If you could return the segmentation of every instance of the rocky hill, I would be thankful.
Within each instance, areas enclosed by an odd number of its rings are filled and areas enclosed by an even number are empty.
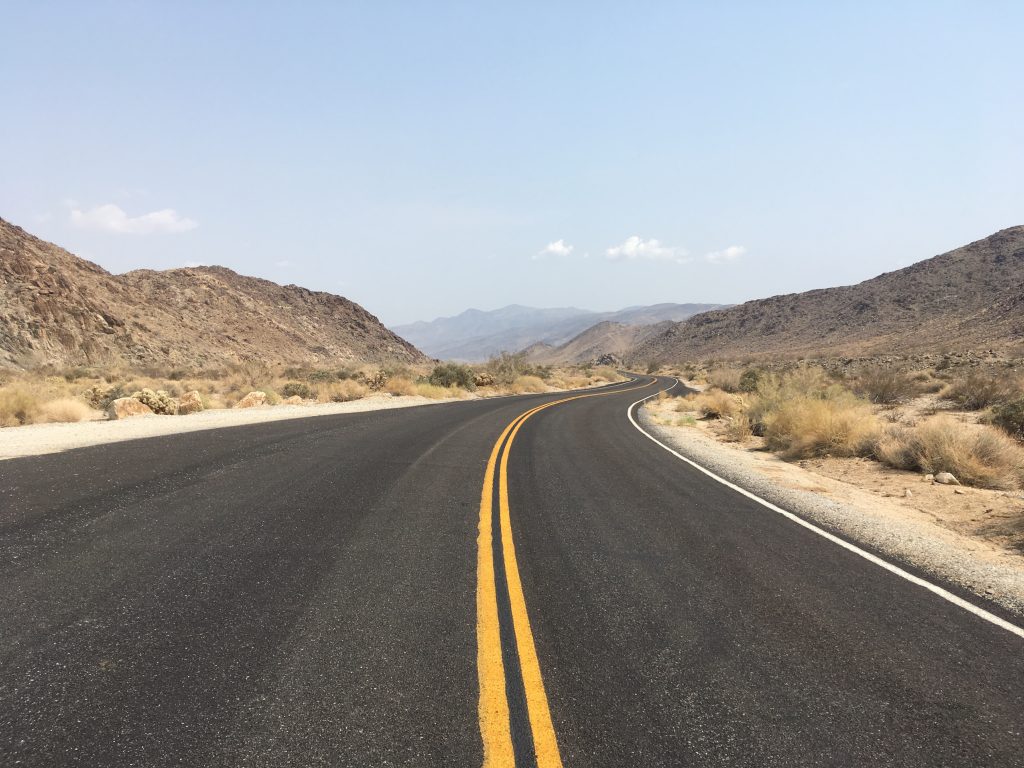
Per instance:
[[[672,326],[672,322],[663,322],[650,325],[630,325],[619,322],[605,321],[592,326],[563,344],[559,345],[535,344],[523,350],[529,361],[540,364],[577,363],[592,362],[605,355],[613,355],[621,360],[649,338],[656,335]]]
[[[0,366],[22,368],[43,365],[116,365],[197,368],[255,359],[295,365],[330,365],[342,362],[419,362],[426,359],[416,348],[384,327],[370,312],[342,297],[240,275],[224,267],[201,267],[163,271],[139,270],[117,276],[0,219]]]
[[[629,357],[635,361],[753,357],[850,356],[1003,349],[1024,343],[1024,226],[1017,226],[941,255],[854,285],[773,297],[701,314],[670,326],[638,344]]]
[[[471,362],[483,361],[502,351],[515,351],[538,345],[538,349],[563,345],[574,337],[599,323],[610,322],[626,325],[650,325],[665,321],[678,321],[719,306],[712,304],[659,304],[647,306],[636,306],[612,312],[598,312],[575,308],[537,308],[519,305],[513,305],[490,311],[470,309],[458,315],[392,327],[395,331],[434,357]]]

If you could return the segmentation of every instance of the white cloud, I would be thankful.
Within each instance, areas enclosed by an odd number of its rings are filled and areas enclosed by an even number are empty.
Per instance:
[[[548,256],[561,257],[569,257],[575,248],[571,245],[566,243],[563,238],[545,245],[547,246],[539,252],[533,257],[535,260],[544,258]]]
[[[119,234],[179,233],[194,229],[199,225],[196,221],[182,216],[173,209],[164,209],[132,217],[115,204],[106,204],[84,211],[73,205],[70,216],[72,224],[81,228],[90,229]]]
[[[686,249],[666,246],[656,239],[645,240],[635,235],[630,237],[621,244],[606,250],[606,255],[609,260],[637,260],[670,261],[678,263],[684,263],[690,260]]]
[[[721,250],[707,253],[704,257],[708,262],[715,263],[724,263],[734,261],[745,254],[747,250],[744,246],[734,245]]]

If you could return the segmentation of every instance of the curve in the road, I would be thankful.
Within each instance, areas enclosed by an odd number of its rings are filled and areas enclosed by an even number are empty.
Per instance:
[[[537,412],[571,401],[644,389],[657,384],[657,378],[637,386],[571,396],[537,406],[517,416],[505,428],[494,445],[486,468],[481,496],[478,547],[477,626],[480,724],[485,767],[535,765],[539,768],[561,768],[562,764],[525,601],[513,540],[508,488],[508,460],[513,442],[523,424]]]
[[[1024,638],[1024,628],[1010,622],[976,605],[925,579],[919,577],[837,536],[729,481],[681,454],[656,438],[640,426],[633,414],[637,407],[655,395],[638,400],[630,405],[626,411],[628,420],[639,432],[672,455],[696,469],[715,481],[798,524],[899,577],[925,589],[945,600],[1019,637]]]

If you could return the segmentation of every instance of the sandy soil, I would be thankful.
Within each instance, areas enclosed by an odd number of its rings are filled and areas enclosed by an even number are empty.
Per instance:
[[[118,421],[100,421],[30,425],[0,430],[0,460],[50,453],[111,442],[289,419],[456,402],[454,399],[435,400],[417,396],[395,396],[380,394],[349,402],[337,403],[269,406],[245,409],[213,409],[185,416],[152,416],[134,417]]]
[[[754,437],[740,445],[723,441],[720,422],[689,418],[675,411],[677,400],[654,401],[644,408],[647,419],[679,450],[702,464],[701,458],[711,458],[733,468],[741,477],[733,481],[745,486],[743,478],[753,478],[802,506],[794,511],[818,518],[862,542],[960,584],[1019,613],[1024,613],[1024,493],[935,485],[916,473],[894,470],[868,459],[832,458],[787,462],[764,449],[762,439]]]

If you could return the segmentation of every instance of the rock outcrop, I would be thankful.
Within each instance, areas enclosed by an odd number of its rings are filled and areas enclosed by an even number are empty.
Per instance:
[[[253,360],[299,366],[328,366],[352,363],[418,363],[427,360],[416,348],[387,329],[365,309],[343,297],[240,275],[224,267],[199,267],[162,271],[142,270],[115,275],[0,219],[0,367],[30,368],[42,365],[145,366],[191,369],[223,366]]]

